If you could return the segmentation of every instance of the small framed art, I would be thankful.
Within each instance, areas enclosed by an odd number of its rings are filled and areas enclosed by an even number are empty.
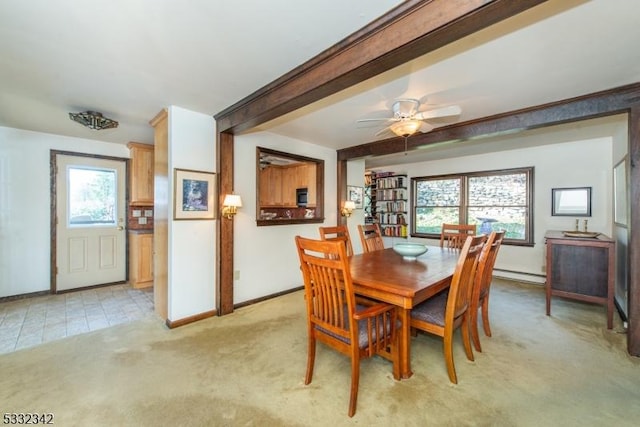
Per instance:
[[[552,216],[580,216],[591,217],[591,187],[576,187],[572,188],[552,188]]]
[[[216,173],[179,169],[175,168],[174,171],[174,220],[208,220],[216,218],[216,211],[215,207],[216,201]]]
[[[347,185],[347,200],[354,202],[356,209],[363,209],[363,187],[353,186]]]

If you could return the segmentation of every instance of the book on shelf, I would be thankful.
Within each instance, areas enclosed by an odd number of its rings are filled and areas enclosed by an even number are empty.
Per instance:
[[[387,237],[407,237],[408,235],[407,230],[407,226],[405,225],[388,225],[382,227],[382,234]]]
[[[383,178],[376,178],[377,188],[406,188],[406,176],[402,175],[394,175],[396,176],[391,176]]]

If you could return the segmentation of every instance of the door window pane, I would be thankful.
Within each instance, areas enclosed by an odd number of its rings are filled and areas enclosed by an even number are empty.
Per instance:
[[[116,226],[117,198],[116,189],[117,175],[115,170],[70,167],[68,169],[68,226],[77,226],[106,225]]]

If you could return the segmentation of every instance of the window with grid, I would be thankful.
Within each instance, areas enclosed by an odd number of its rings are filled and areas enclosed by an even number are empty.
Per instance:
[[[488,233],[494,230],[506,230],[505,243],[525,245],[533,245],[533,208],[532,203],[533,167],[494,171],[489,171],[439,176],[412,178],[412,210],[411,235],[418,237],[437,238],[440,234],[442,223],[463,224],[475,224],[479,233]]]

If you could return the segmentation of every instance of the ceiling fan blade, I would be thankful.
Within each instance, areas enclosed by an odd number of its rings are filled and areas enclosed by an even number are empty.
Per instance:
[[[396,121],[399,119],[393,118],[372,118],[368,119],[358,119],[357,122],[362,122],[379,121]]]
[[[414,117],[415,119],[422,120],[426,120],[434,118],[447,117],[459,115],[461,114],[461,108],[456,105],[444,107],[418,113]]]
[[[385,134],[386,133],[392,133],[392,132],[389,127],[386,127],[376,132],[377,133],[373,136],[377,137]]]

